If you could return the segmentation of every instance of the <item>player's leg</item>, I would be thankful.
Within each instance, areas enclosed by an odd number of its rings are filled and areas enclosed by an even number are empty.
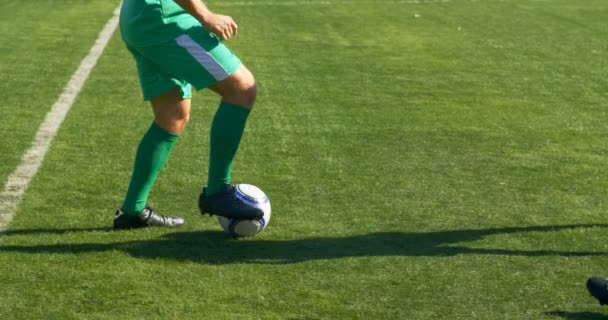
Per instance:
[[[231,184],[231,174],[235,155],[239,147],[249,114],[255,102],[256,96],[256,86],[254,78],[250,71],[242,64],[235,72],[225,79],[209,87],[211,89],[220,95],[222,99],[212,122],[210,133],[210,153],[208,173],[208,184],[199,198],[199,206],[203,213],[211,213],[221,215],[226,215],[242,209],[244,206],[237,202],[234,194],[236,190]],[[254,215],[257,219],[263,214],[260,209],[247,207],[247,215]]]
[[[155,119],[142,139],[137,150],[133,172],[127,193],[122,208],[123,212],[129,215],[136,215],[143,211],[147,203],[149,193],[158,175],[164,166],[176,141],[185,128],[189,117],[190,107],[190,99],[182,99],[177,89],[173,89],[168,92],[152,99],[151,103]]]
[[[588,279],[586,285],[588,290],[592,296],[599,300],[600,304],[604,305],[608,304],[608,278],[604,277],[593,276]]]
[[[181,85],[167,77],[163,76],[156,66],[135,50],[131,49],[137,63],[140,82],[146,99],[150,100],[154,115],[154,121],[142,138],[138,147],[129,186],[122,206],[117,212],[114,221],[114,229],[134,228],[150,226],[177,226],[184,223],[183,218],[158,215],[152,209],[147,206],[149,193],[158,175],[163,168],[179,135],[184,130],[189,118],[190,108],[190,86],[185,84]]]
[[[245,66],[241,66],[238,70],[227,78],[209,88],[220,95],[222,99],[214,117],[211,127],[210,134],[210,153],[208,174],[207,195],[213,195],[226,187],[224,186],[230,185],[232,168],[235,155],[238,149],[246,124],[251,109],[255,103],[256,95],[256,88],[255,81],[251,73]]]
[[[177,56],[181,52],[187,52],[192,63],[183,63],[180,71],[173,67],[173,72],[179,73],[186,80],[198,89],[209,88],[221,96],[221,101],[213,120],[210,132],[210,153],[208,183],[205,194],[210,197],[230,186],[233,161],[241,140],[249,113],[255,102],[256,94],[256,85],[252,74],[229,49],[214,36],[202,27],[191,29],[176,38],[175,41],[179,47],[173,55]]]

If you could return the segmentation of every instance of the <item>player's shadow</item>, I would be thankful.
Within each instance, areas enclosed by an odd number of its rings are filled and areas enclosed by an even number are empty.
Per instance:
[[[599,320],[604,319],[602,320],[608,319],[608,315],[599,313],[591,312],[574,312],[556,311],[545,313],[550,316],[556,317],[560,317],[566,320]]]
[[[81,232],[105,232],[113,230],[111,227],[93,227],[91,228],[78,228],[56,229],[47,228],[43,229],[30,229],[0,230],[0,236],[28,235],[37,234],[55,234],[59,235],[68,233]]]
[[[160,239],[150,240],[139,240],[109,243],[74,243],[28,246],[9,245],[5,246],[0,244],[0,251],[10,251],[28,253],[76,253],[97,252],[111,250],[122,250],[135,257],[175,259],[215,264],[242,263],[269,263],[274,264],[295,263],[311,260],[350,257],[383,256],[451,256],[463,254],[477,254],[531,256],[565,256],[572,257],[595,256],[606,256],[607,252],[589,251],[566,251],[546,249],[532,250],[523,250],[504,248],[477,248],[466,246],[461,243],[481,240],[485,237],[495,235],[510,235],[529,232],[549,232],[581,228],[607,228],[608,224],[580,224],[572,225],[537,226],[426,232],[382,232],[345,237],[320,237],[289,240],[268,240],[261,238],[242,240],[233,240],[228,238],[221,232],[204,231],[196,232],[174,232],[163,235]],[[15,235],[29,232],[16,230]],[[37,233],[37,230],[29,230],[30,233]]]

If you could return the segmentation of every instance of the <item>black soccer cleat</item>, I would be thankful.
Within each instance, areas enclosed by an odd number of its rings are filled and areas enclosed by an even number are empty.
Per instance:
[[[180,217],[158,215],[151,207],[146,206],[144,210],[139,214],[135,216],[130,216],[126,214],[120,209],[117,210],[115,216],[113,224],[113,229],[117,230],[150,227],[176,227],[181,225],[184,223],[184,219]]]
[[[222,216],[231,219],[243,220],[258,219],[262,218],[264,214],[263,210],[244,201],[236,195],[236,187],[233,185],[226,185],[225,188],[217,193],[210,196],[207,195],[207,188],[204,188],[199,197],[199,209],[203,215],[208,214]]]
[[[595,276],[592,276],[587,280],[586,285],[589,292],[592,296],[599,300],[600,305],[608,305],[608,278]]]

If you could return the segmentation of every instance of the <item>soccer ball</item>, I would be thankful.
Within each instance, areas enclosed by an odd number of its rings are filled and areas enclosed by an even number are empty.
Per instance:
[[[250,220],[240,220],[227,218],[222,216],[218,216],[218,221],[220,225],[226,233],[234,237],[251,237],[261,232],[269,223],[271,215],[271,207],[269,199],[261,189],[253,185],[247,184],[238,184],[235,186],[236,190],[236,196],[245,202],[249,203],[263,210],[264,214],[262,218],[258,220],[254,219]]]

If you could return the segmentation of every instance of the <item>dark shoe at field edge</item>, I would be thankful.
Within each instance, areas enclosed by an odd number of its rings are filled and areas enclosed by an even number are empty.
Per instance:
[[[592,276],[587,280],[586,285],[589,292],[592,296],[599,300],[600,304],[604,305],[608,304],[608,278],[595,276]]]

